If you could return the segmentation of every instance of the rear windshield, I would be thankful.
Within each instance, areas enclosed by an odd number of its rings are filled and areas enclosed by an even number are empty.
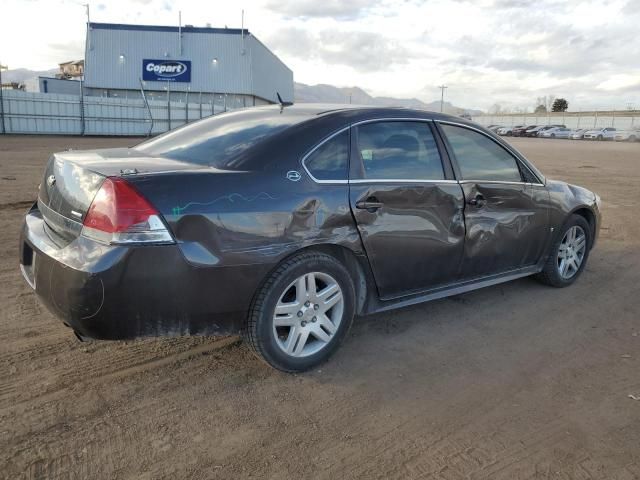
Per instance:
[[[152,156],[159,156],[219,168],[233,168],[234,161],[249,149],[267,138],[276,134],[295,124],[307,119],[307,115],[296,114],[285,109],[282,114],[277,106],[265,108],[254,108],[225,113],[208,118],[166,133],[138,145],[135,149]]]

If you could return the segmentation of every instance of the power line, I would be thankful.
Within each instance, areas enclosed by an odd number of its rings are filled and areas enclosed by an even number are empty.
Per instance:
[[[441,114],[443,112],[444,94],[444,90],[448,88],[448,87],[443,84],[443,85],[437,87],[441,89],[441,95],[440,110]]]

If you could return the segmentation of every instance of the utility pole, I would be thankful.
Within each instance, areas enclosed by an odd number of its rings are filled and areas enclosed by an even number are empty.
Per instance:
[[[443,112],[444,94],[444,90],[448,87],[443,84],[443,85],[437,87],[441,89],[441,95],[440,110],[441,114]]]
[[[6,132],[5,126],[4,111],[3,95],[2,78],[1,73],[3,69],[8,71],[8,67],[0,63],[0,117],[1,121],[2,133],[5,134]]]

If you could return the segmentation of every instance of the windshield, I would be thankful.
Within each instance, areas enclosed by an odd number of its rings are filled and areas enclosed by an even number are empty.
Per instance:
[[[165,157],[197,164],[223,168],[229,168],[235,158],[267,138],[276,134],[295,124],[307,119],[308,115],[285,111],[281,113],[279,107],[267,107],[240,110],[217,115],[171,131],[140,144],[134,148],[151,156]]]

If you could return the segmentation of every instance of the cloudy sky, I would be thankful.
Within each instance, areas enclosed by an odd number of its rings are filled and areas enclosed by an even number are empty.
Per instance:
[[[239,27],[242,7],[245,11],[245,26],[293,69],[295,81],[309,84],[326,83],[338,86],[360,86],[373,95],[415,97],[428,102],[439,98],[438,84],[448,84],[447,99],[458,106],[488,110],[495,104],[512,109],[534,108],[535,98],[546,94],[568,98],[571,109],[640,107],[640,0],[559,1],[555,0],[268,0],[243,1],[91,0],[91,21],[169,25],[178,23],[178,10],[182,11],[183,24]],[[2,0],[3,5],[0,20],[0,61],[12,68],[48,69],[63,61],[84,56],[85,0]]]

